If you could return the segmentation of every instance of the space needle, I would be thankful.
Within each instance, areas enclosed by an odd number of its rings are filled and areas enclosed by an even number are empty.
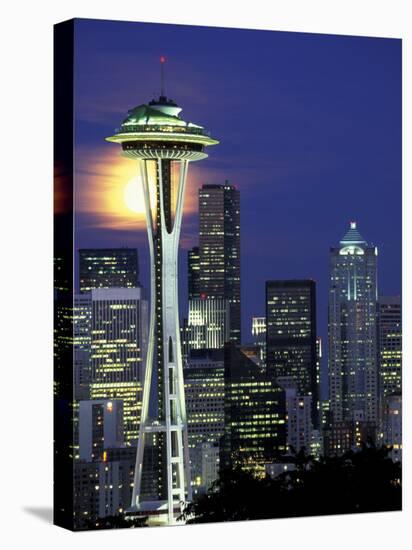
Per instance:
[[[105,139],[122,145],[122,155],[137,162],[143,188],[150,255],[151,291],[149,338],[146,360],[142,407],[131,508],[131,512],[148,517],[149,524],[175,524],[185,503],[191,500],[191,483],[186,412],[180,338],[180,328],[178,306],[178,251],[184,198],[189,162],[206,158],[205,148],[218,143],[203,127],[183,120],[180,116],[181,108],[172,100],[166,97],[164,87],[164,59],[163,55],[160,59],[161,67],[161,92],[159,98],[131,109],[115,134]]]

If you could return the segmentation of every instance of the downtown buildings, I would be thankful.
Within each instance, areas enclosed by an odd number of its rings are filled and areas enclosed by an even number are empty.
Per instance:
[[[91,374],[90,395],[91,399],[108,399],[112,400],[121,399],[123,403],[124,439],[126,445],[133,445],[137,444],[141,413],[144,371],[144,363],[146,355],[148,332],[148,307],[147,302],[142,295],[143,289],[139,288],[113,288],[107,289],[99,288],[91,291],[92,318],[91,337]]]
[[[226,323],[213,316],[209,308],[220,301],[197,297],[197,290],[193,290],[191,326],[198,332],[192,343],[184,370],[192,489],[195,495],[207,490],[218,477],[222,468],[239,466],[260,477],[269,471],[274,477],[292,468],[291,451],[304,449],[316,457],[323,454],[323,442],[316,438],[314,401],[318,400],[319,382],[320,341],[317,337],[315,283],[310,280],[271,280],[266,285],[266,315],[255,318],[252,324],[254,346],[230,344]],[[147,323],[147,308],[141,288],[104,288],[96,281],[98,288],[77,295],[73,311],[74,333],[76,396],[74,411],[79,434],[73,451],[75,456],[75,519],[84,527],[101,517],[123,514],[130,504],[136,451],[136,428],[141,402],[141,385],[128,390],[128,382],[134,382],[142,376],[138,349],[134,343],[148,337],[139,332],[139,315],[146,315],[146,321],[140,319],[142,326]],[[371,309],[361,302],[354,311],[374,311],[378,414],[377,423],[363,422],[358,415],[351,421],[336,422],[333,418],[334,399],[324,401],[325,452],[338,455],[373,438],[392,449],[390,456],[395,461],[402,461],[401,341],[401,310],[399,297],[378,297]],[[143,485],[147,494],[157,495],[158,486],[149,472],[155,472],[160,460],[158,435],[152,434],[146,455],[146,472]],[[357,365],[363,365],[364,353],[370,350],[356,343],[356,338],[363,340],[364,323],[360,321],[349,330],[341,323],[343,350],[357,349]],[[358,262],[355,276],[346,280],[341,291],[351,292],[351,301],[362,299],[362,276],[372,278],[366,264],[364,274]],[[338,254],[339,273],[347,274],[353,258]],[[341,299],[341,318],[345,319],[349,306]],[[220,313],[224,318],[227,312],[222,299]],[[334,288],[339,278],[332,269]],[[343,247],[352,246],[345,236]],[[330,356],[329,366],[337,356]]]
[[[99,518],[121,514],[130,504],[132,494],[136,449],[141,413],[144,366],[148,334],[148,304],[143,290],[138,281],[137,249],[88,249],[79,251],[79,285],[81,293],[74,295],[72,324],[73,328],[74,376],[73,426],[74,448],[74,520],[78,528],[91,527]]]
[[[118,516],[123,513],[130,504],[132,492],[136,454],[136,447],[124,446],[123,441],[123,400],[90,400],[80,402],[80,412],[79,416],[80,434],[79,457],[74,464],[74,487],[73,518],[77,528],[93,528],[97,526],[100,519],[112,516]]]
[[[254,318],[252,325],[253,346],[228,344],[230,338],[225,321],[227,313],[224,302],[199,296],[198,279],[200,253],[193,251],[191,265],[195,274],[189,281],[189,300],[192,305],[190,323],[192,337],[184,369],[192,489],[195,495],[207,490],[217,478],[222,468],[238,466],[260,476],[266,471],[281,473],[290,467],[290,454],[303,449],[316,457],[324,453],[339,454],[375,437],[377,429],[381,435],[377,442],[392,447],[391,456],[394,460],[402,460],[402,422],[400,388],[401,380],[401,312],[399,299],[391,297],[373,298],[374,308],[369,309],[362,301],[355,309],[358,317],[362,311],[373,312],[376,358],[378,419],[376,423],[363,422],[357,413],[353,421],[337,421],[332,418],[336,402],[332,399],[323,402],[325,431],[321,431],[320,415],[319,398],[321,343],[317,336],[316,309],[316,286],[313,280],[271,280],[266,283],[266,315]],[[376,264],[370,258],[361,269],[361,258],[356,265],[356,276],[350,277],[353,258],[340,254],[332,260],[331,284],[334,288],[339,277],[335,272],[349,276],[342,285],[341,318],[345,321],[348,307],[344,299],[349,289],[351,301],[362,299],[362,277],[374,281],[368,269]],[[86,472],[86,485],[106,473],[108,480],[127,477],[132,459],[119,450],[115,456],[109,447],[106,451],[107,462],[98,466],[81,465]],[[348,331],[345,323],[340,323],[342,350],[357,349],[357,365],[364,365],[364,352],[369,353],[370,345],[363,346],[363,321],[359,317],[359,322]],[[159,459],[156,436],[152,436],[150,460],[154,472]],[[100,495],[95,505],[100,510],[106,505],[107,493],[117,483],[108,483],[105,498]],[[329,345],[329,367],[342,351]],[[146,473],[145,485],[155,496],[158,489]],[[341,241],[341,247],[354,246],[352,232]],[[96,404],[110,402],[109,393],[102,397],[96,394]],[[88,323],[83,308],[77,314],[83,313],[79,330]],[[111,465],[111,456],[124,457],[123,462]],[[125,498],[119,493],[114,500],[124,504]],[[252,358],[253,347],[258,347],[257,361]],[[87,293],[82,295],[84,308]],[[325,446],[321,436],[326,435]]]
[[[138,280],[137,249],[122,249],[84,249],[79,251],[79,285],[82,293],[75,296],[74,304],[76,315],[74,326],[75,340],[75,367],[80,386],[86,399],[121,399],[123,403],[124,437],[127,446],[137,442],[141,408],[144,365],[148,335],[148,303]]]
[[[133,288],[139,286],[139,273],[138,254],[137,249],[127,248],[102,248],[98,249],[79,249],[79,287],[81,293],[90,291],[97,288]]]
[[[190,343],[184,374],[192,487],[195,495],[209,489],[222,468],[239,466],[259,476],[269,471],[274,476],[289,470],[291,450],[304,450],[317,456],[322,453],[323,443],[316,438],[318,410],[319,375],[320,341],[317,337],[315,283],[310,280],[271,280],[266,285],[266,316],[256,317],[252,324],[254,346],[230,344],[225,300],[200,297],[195,277],[189,283],[192,316],[189,323],[195,336]],[[97,288],[77,294],[73,310],[67,310],[74,320],[74,332],[76,399],[73,410],[78,434],[73,451],[75,458],[75,517],[79,525],[86,526],[102,517],[122,514],[130,506],[136,450],[136,437],[141,404],[142,356],[147,336],[138,329],[147,324],[147,305],[141,287],[107,288],[97,280]],[[357,414],[354,421],[333,421],[334,399],[324,402],[326,443],[325,452],[339,454],[380,433],[378,442],[391,447],[391,456],[396,462],[402,459],[401,358],[401,311],[399,298],[385,297],[374,300],[374,310],[378,413],[377,423],[363,422]],[[151,434],[146,455],[146,472],[143,483],[146,493],[156,496],[159,488],[153,475],[160,464],[158,434]],[[354,343],[363,337],[364,323],[360,321],[349,330],[341,322],[343,350],[357,349],[357,365],[363,365],[364,352],[370,349]],[[354,276],[342,289],[351,292],[351,301],[362,299],[362,269],[359,262]],[[354,258],[338,254],[339,273],[348,273]],[[341,318],[345,319],[349,306],[341,299]],[[366,306],[362,303],[354,309],[360,314]],[[334,287],[338,277],[332,270]],[[329,355],[329,366],[337,356]],[[343,238],[344,247],[353,245]],[[142,341],[142,351],[135,343]]]
[[[193,247],[188,254],[188,318],[183,325],[183,353],[185,360],[184,378],[187,402],[189,442],[193,485],[195,490],[205,490],[217,477],[221,461],[222,443],[228,395],[228,383],[225,374],[225,345],[230,341],[240,346],[241,338],[240,268],[240,194],[236,188],[227,181],[223,184],[204,184],[199,191],[199,246]]]
[[[189,423],[189,436],[194,487],[206,488],[217,474],[219,469],[237,465],[260,475],[265,471],[265,462],[273,462],[286,448],[285,405],[285,394],[272,375],[268,375],[265,370],[265,322],[260,319],[256,326],[256,346],[241,346],[240,271],[240,194],[235,187],[226,182],[221,185],[203,185],[199,192],[199,246],[192,248],[188,255],[188,284],[189,306],[188,321],[183,325],[185,366],[184,371]]]

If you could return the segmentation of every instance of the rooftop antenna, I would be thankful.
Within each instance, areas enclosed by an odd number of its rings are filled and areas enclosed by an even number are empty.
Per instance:
[[[161,97],[165,97],[164,80],[164,66],[166,59],[164,55],[160,56],[160,60],[161,78]]]

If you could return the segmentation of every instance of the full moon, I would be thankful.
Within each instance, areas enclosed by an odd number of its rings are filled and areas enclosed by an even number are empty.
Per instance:
[[[129,180],[124,189],[124,201],[128,209],[133,212],[139,214],[145,214],[145,207],[143,189],[141,178],[136,176]]]

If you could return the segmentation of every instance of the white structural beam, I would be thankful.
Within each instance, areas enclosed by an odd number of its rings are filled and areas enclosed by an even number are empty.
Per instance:
[[[180,169],[174,220],[171,230],[167,229],[163,191],[164,177],[162,159],[157,157],[156,164],[158,181],[156,186],[157,192],[156,203],[160,205],[160,226],[155,229],[153,223],[152,206],[150,202],[150,186],[157,182],[149,182],[148,160],[139,160],[144,196],[151,265],[151,301],[149,339],[145,374],[142,409],[132,501],[132,507],[144,512],[144,503],[141,497],[143,464],[147,433],[165,433],[166,457],[167,515],[169,524],[174,523],[183,503],[191,499],[191,488],[186,409],[184,391],[183,369],[180,339],[180,328],[178,308],[178,253],[185,189],[189,160],[179,160]],[[156,236],[161,239],[161,265],[163,358],[162,362],[163,370],[164,421],[157,424],[149,424],[148,419],[149,406],[155,353],[155,329],[157,310],[156,296],[155,241]],[[159,500],[159,507],[164,502]]]

